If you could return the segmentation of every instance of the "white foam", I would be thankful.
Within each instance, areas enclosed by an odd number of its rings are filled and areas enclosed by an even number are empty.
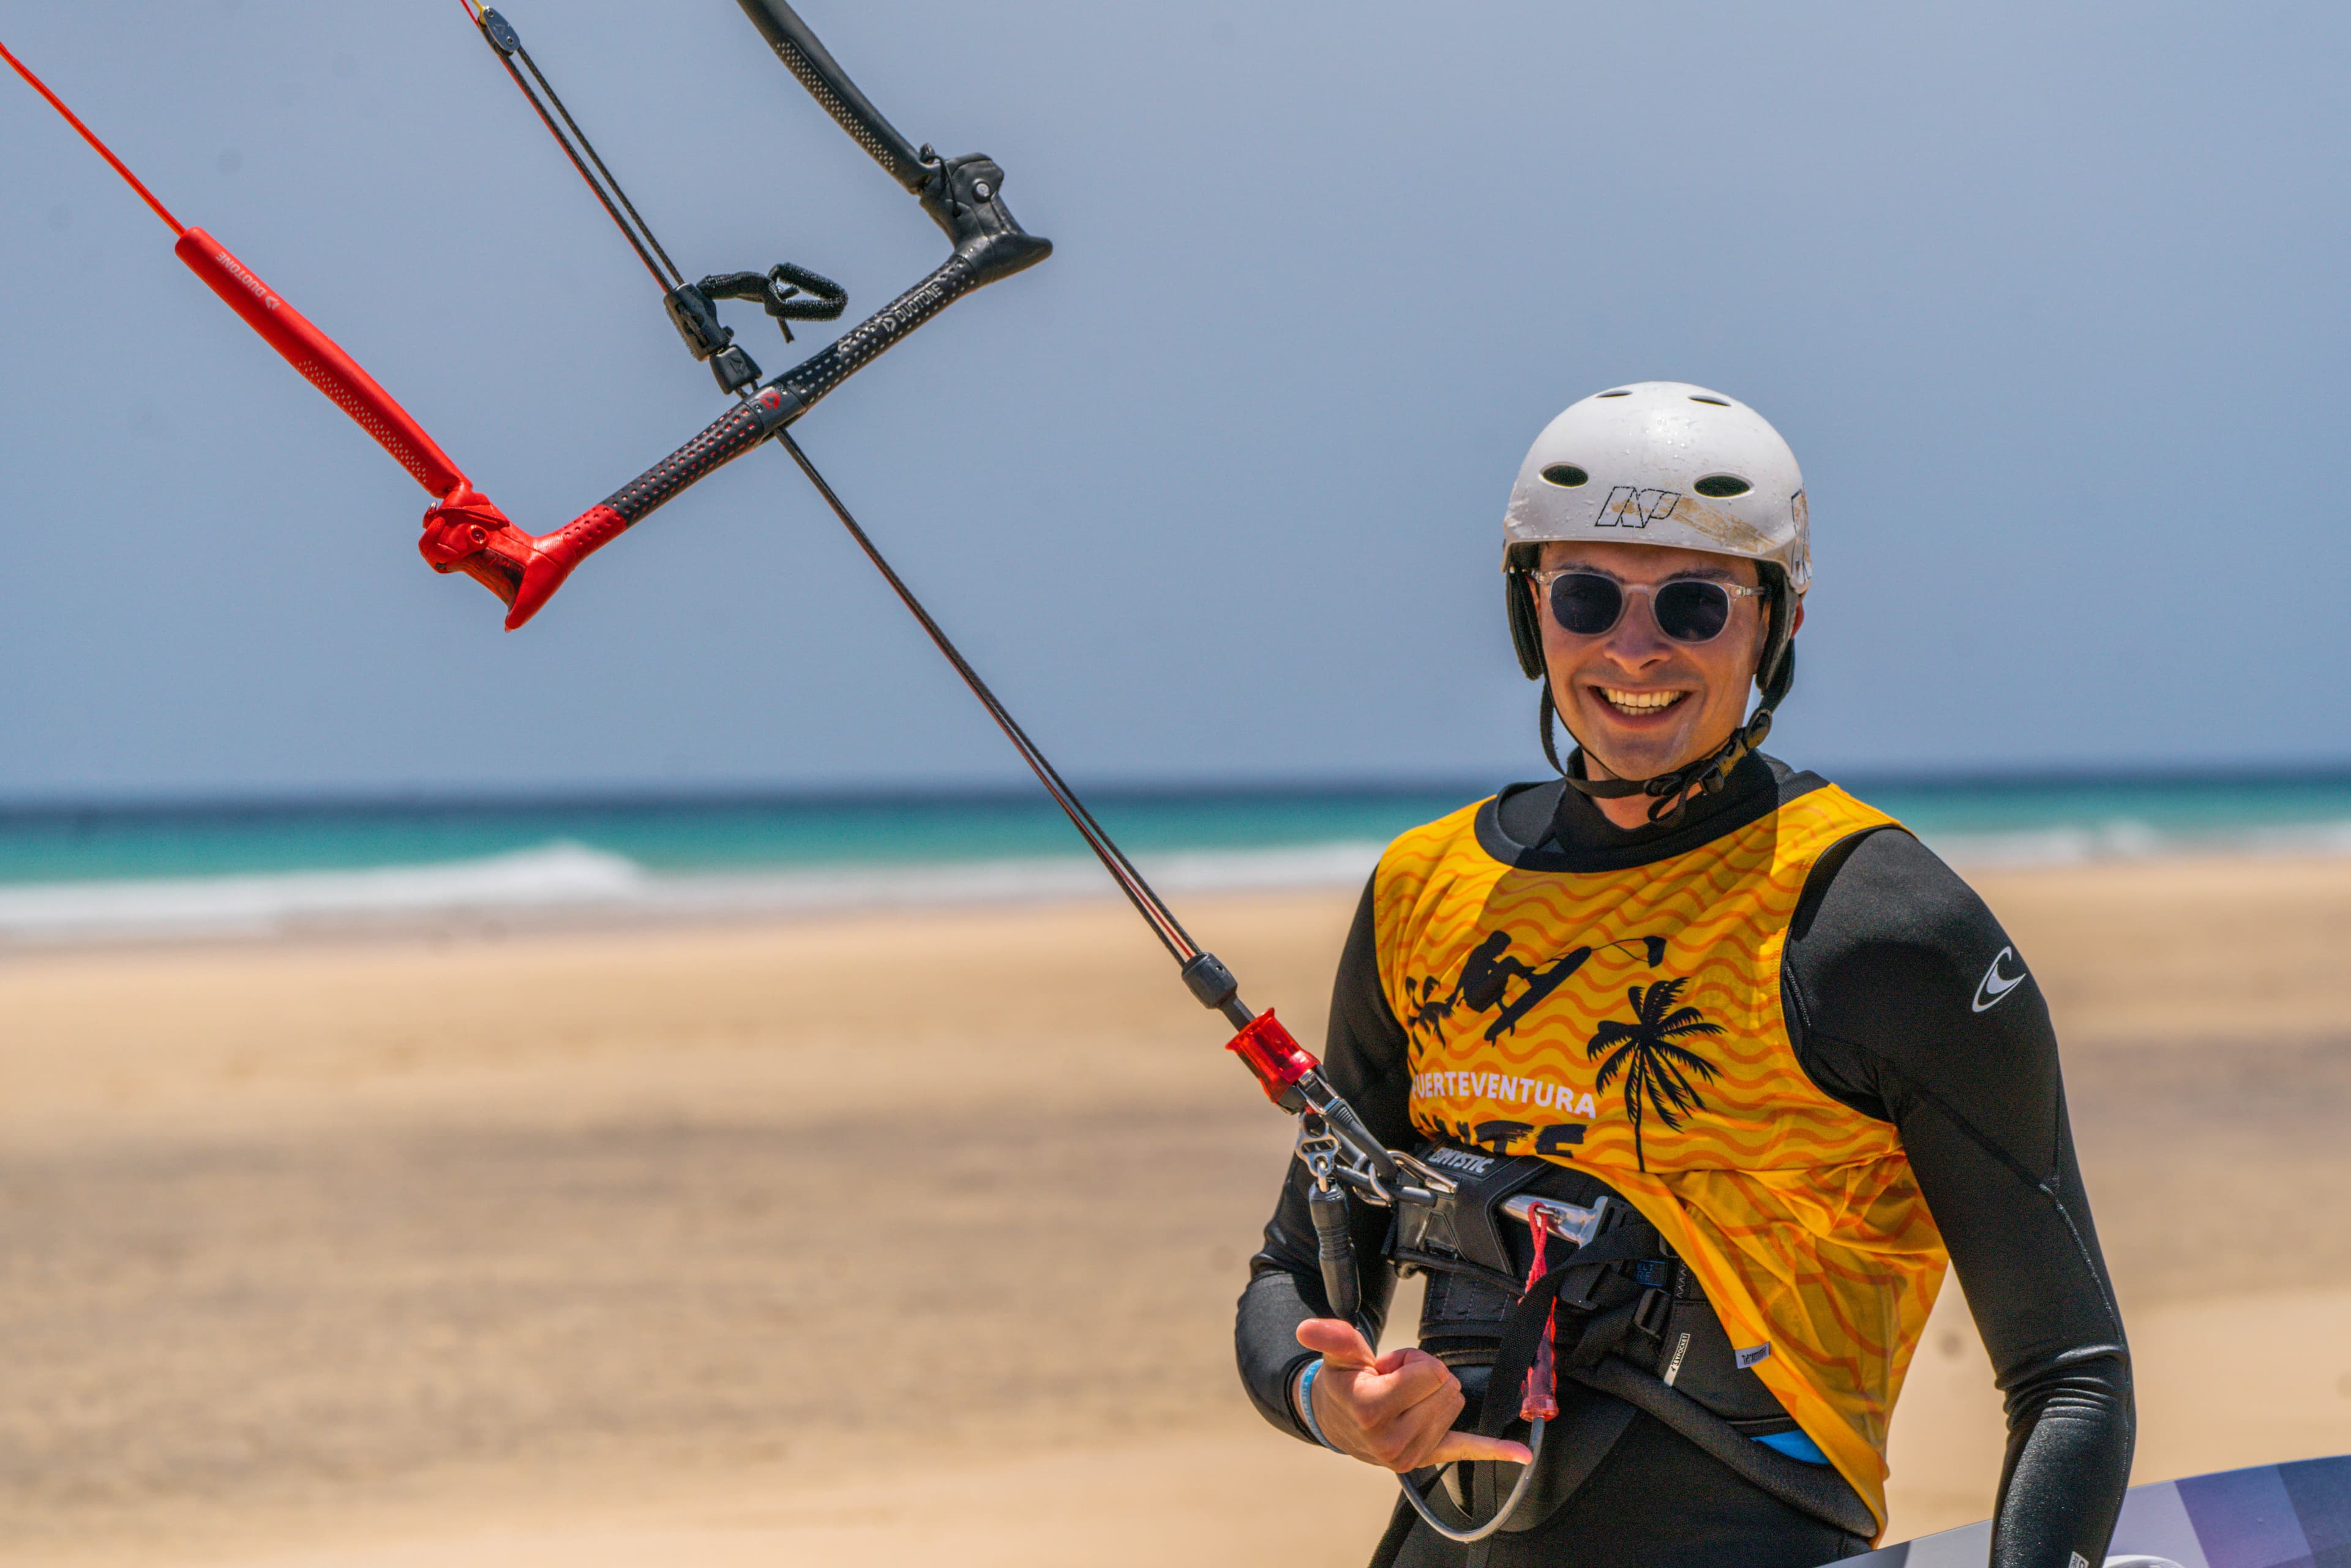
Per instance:
[[[369,870],[0,886],[0,942],[25,945],[258,936],[353,925],[416,925],[446,918],[547,915],[687,917],[710,915],[808,912],[836,908],[1022,902],[1113,895],[1113,883],[1090,856],[1047,857],[888,867],[853,866],[752,873],[655,875],[622,856],[571,842],[556,842],[531,850],[467,861]],[[1170,893],[1352,885],[1366,878],[1382,848],[1375,842],[1354,841],[1242,852],[1201,852],[1138,858],[1139,867],[1155,886]]]
[[[1114,895],[1114,886],[1092,857],[1059,856],[890,867],[844,867],[820,871],[651,879],[636,901],[648,909],[684,914],[709,911],[794,911],[833,907],[1018,902]],[[1248,891],[1360,884],[1369,875],[1384,846],[1370,841],[1249,851],[1196,852],[1133,857],[1147,881],[1163,893]]]
[[[2114,819],[2098,824],[1998,832],[1921,831],[1920,838],[1953,864],[1991,867],[2051,866],[2123,859],[2145,859],[2166,855],[2225,853],[2263,856],[2331,856],[2351,854],[2351,821],[2239,827],[2195,832],[2165,831],[2136,819]]]
[[[559,842],[527,851],[458,862],[345,871],[0,886],[0,936],[24,940],[103,936],[144,937],[189,934],[269,934],[334,917],[410,917],[493,908],[524,910],[622,900],[640,894],[648,879],[630,860],[575,843]]]
[[[615,920],[1114,897],[1102,867],[1083,854],[885,866],[845,865],[782,871],[681,875],[653,873],[626,857],[575,842],[559,841],[516,852],[465,861],[366,870],[0,885],[0,946],[268,936],[320,928],[426,925],[439,920],[569,917]],[[2188,834],[2162,831],[2142,821],[2120,819],[2089,826],[2001,832],[1928,832],[1927,841],[1953,863],[1974,867],[2057,865],[2186,852],[2351,855],[2351,820]],[[1351,841],[1242,851],[1198,851],[1135,857],[1152,884],[1169,894],[1361,885],[1383,848],[1374,841]]]

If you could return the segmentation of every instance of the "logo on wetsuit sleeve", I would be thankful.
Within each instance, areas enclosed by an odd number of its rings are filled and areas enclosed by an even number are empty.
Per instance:
[[[1971,1007],[1972,1011],[1980,1014],[1995,1006],[2029,976],[2020,960],[2016,960],[2012,946],[2004,946],[1996,956],[1980,982]],[[2013,961],[2017,971],[2012,977],[2002,975],[2002,965]]]

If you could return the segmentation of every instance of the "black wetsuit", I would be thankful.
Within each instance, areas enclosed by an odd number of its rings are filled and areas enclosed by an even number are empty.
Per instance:
[[[2009,1432],[1991,1568],[2065,1568],[2075,1559],[2100,1563],[2127,1482],[2135,1424],[2127,1354],[2072,1146],[2054,1037],[2043,1000],[2032,980],[2001,989],[2023,967],[1991,913],[1955,873],[1909,834],[1884,828],[1844,841],[1819,861],[1792,921],[1782,973],[1784,1010],[1799,1061],[1823,1092],[1896,1128],[1945,1243],[2005,1396]],[[1787,1506],[1644,1414],[1581,1489],[1541,1529],[1491,1538],[1492,1568],[1802,1567],[1856,1552],[1866,1544]],[[1750,821],[1820,779],[1750,757],[1719,795],[1697,800],[1667,826],[1621,831],[1560,782],[1508,789],[1480,819],[1480,839],[1489,851],[1526,870],[1614,872],[1681,854]],[[1236,1337],[1243,1382],[1271,1423],[1310,1442],[1290,1395],[1305,1361],[1293,1330],[1324,1304],[1302,1170],[1294,1161],[1239,1305]],[[1333,1082],[1391,1147],[1417,1142],[1406,1113],[1408,1039],[1381,988],[1368,888],[1338,967],[1324,1064]],[[1373,1321],[1383,1318],[1393,1279],[1379,1260],[1385,1213],[1358,1203],[1354,1245]],[[1415,1523],[1396,1562],[1414,1566],[1464,1563],[1469,1552]]]

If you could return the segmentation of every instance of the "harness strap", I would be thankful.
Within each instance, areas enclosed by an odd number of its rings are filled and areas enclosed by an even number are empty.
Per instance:
[[[1399,1495],[1394,1503],[1388,1526],[1374,1548],[1366,1568],[1394,1568],[1417,1516],[1406,1497]]]
[[[1863,1500],[1834,1468],[1803,1463],[1747,1437],[1702,1406],[1620,1357],[1609,1356],[1589,1368],[1570,1373],[1576,1382],[1626,1403],[1660,1420],[1735,1473],[1793,1508],[1848,1533],[1866,1539],[1876,1536],[1879,1524]]]
[[[1864,1539],[1875,1536],[1879,1525],[1861,1498],[1834,1469],[1806,1464],[1754,1442],[1699,1404],[1614,1353],[1626,1343],[1639,1309],[1637,1300],[1586,1320],[1574,1343],[1561,1359],[1561,1371],[1575,1382],[1658,1419],[1749,1482],[1810,1516]],[[1615,1263],[1641,1261],[1652,1255],[1656,1244],[1648,1226],[1635,1223],[1610,1232],[1578,1250],[1535,1283],[1514,1307],[1504,1325],[1477,1428],[1480,1436],[1499,1437],[1516,1415],[1516,1404],[1506,1396],[1523,1382],[1553,1305],[1572,1279]]]

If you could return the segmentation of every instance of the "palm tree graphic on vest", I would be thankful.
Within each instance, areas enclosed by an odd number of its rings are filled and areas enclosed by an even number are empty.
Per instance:
[[[1679,1130],[1682,1114],[1707,1108],[1690,1075],[1711,1082],[1718,1075],[1714,1065],[1693,1051],[1674,1042],[1678,1037],[1722,1035],[1723,1027],[1705,1019],[1698,1007],[1677,1006],[1687,978],[1671,978],[1627,990],[1636,1021],[1630,1024],[1611,1020],[1603,1022],[1587,1044],[1587,1060],[1601,1060],[1593,1087],[1603,1092],[1620,1071],[1624,1074],[1623,1093],[1640,1170],[1646,1171],[1642,1142],[1645,1115],[1652,1112],[1667,1129]]]

